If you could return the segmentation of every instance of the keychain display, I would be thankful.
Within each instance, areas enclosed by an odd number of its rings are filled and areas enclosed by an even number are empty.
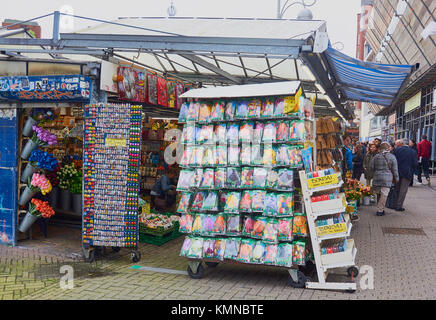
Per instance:
[[[215,239],[213,238],[205,238],[203,242],[203,258],[214,258],[214,251]]]
[[[275,265],[276,263],[277,256],[278,246],[277,244],[266,244],[264,259],[264,264],[271,265]]]
[[[260,122],[257,122],[255,125],[253,136],[253,143],[259,143],[259,145],[262,141],[263,136],[263,132],[265,127],[264,123]]]
[[[285,190],[292,191],[294,187],[294,174],[293,170],[286,168],[282,168],[277,171],[277,175],[278,179],[277,180],[277,184],[276,188],[280,190]]]
[[[277,243],[278,239],[278,220],[277,220],[273,218],[269,218],[266,222],[265,228],[263,232],[263,241],[275,243]]]
[[[226,118],[224,117],[225,111],[225,102],[223,101],[215,101],[212,108],[211,119],[211,121],[222,121]]]
[[[240,165],[244,166],[245,165],[251,165],[251,144],[246,143],[248,144],[243,143],[240,150]]]
[[[198,120],[200,104],[196,102],[191,102],[189,106],[188,113],[186,120],[188,122],[197,122]]]
[[[261,241],[256,241],[255,246],[254,245],[252,256],[251,263],[259,264],[263,264],[264,262],[264,258],[267,244]]]
[[[202,180],[203,178],[203,169],[201,168],[196,168],[194,171],[194,172],[191,179],[190,188],[193,189],[199,188]]]
[[[192,199],[193,193],[191,192],[183,192],[181,195],[177,210],[178,213],[186,213],[188,212],[190,203]]]
[[[230,215],[227,217],[226,224],[226,234],[230,236],[241,235],[242,229],[241,216],[237,215]]]
[[[202,166],[215,166],[216,164],[216,147],[213,145],[207,145],[209,146],[204,146],[204,152],[202,162]]]
[[[270,118],[274,116],[274,103],[273,99],[269,98],[265,98],[262,104],[262,109],[261,114],[262,118]]]
[[[227,132],[226,137],[227,143],[232,144],[238,144],[239,142],[239,124],[235,123],[229,123],[227,126]]]
[[[293,251],[293,245],[289,243],[280,243],[278,246],[276,260],[276,265],[281,266],[288,267],[292,267],[292,263],[293,255],[292,257]]]
[[[292,233],[293,225],[293,219],[294,218],[291,217],[287,218],[282,218],[278,220],[278,240],[281,241],[292,241],[293,239]]]
[[[296,213],[294,214],[293,223],[293,235],[300,236],[304,236],[302,237],[308,236],[308,228],[306,215],[302,213]]]
[[[279,216],[292,216],[293,214],[293,209],[294,205],[293,194],[291,193],[278,193],[276,194],[277,204],[277,208],[276,215]]]
[[[306,263],[306,241],[307,240],[303,239],[301,240],[297,240],[293,242],[292,241],[293,249],[292,260],[293,264],[298,265],[305,265]]]
[[[264,206],[263,215],[268,216],[276,216],[278,208],[277,207],[277,197],[276,193],[269,193],[271,192],[267,193],[265,197]]]
[[[187,256],[191,258],[198,258],[196,259],[202,258],[203,252],[203,238],[199,237],[192,237],[191,240],[189,251]]]
[[[258,218],[257,216],[254,222],[253,229],[251,236],[253,238],[262,239],[263,237],[263,233],[265,229],[267,221],[268,218],[260,216]]]
[[[252,212],[261,212],[263,213],[265,206],[266,191],[262,190],[253,190],[252,193]]]
[[[228,165],[237,166],[239,165],[239,156],[240,150],[239,146],[235,145],[229,145],[228,148],[228,154],[227,152],[228,158]]]
[[[211,121],[211,111],[212,109],[210,104],[203,102],[201,104],[200,102],[198,121],[200,123],[207,123]]]
[[[216,124],[214,130],[214,135],[216,144],[221,145],[225,145],[227,142],[227,125],[225,124]]]
[[[224,259],[227,259],[236,260],[238,256],[241,242],[241,239],[239,238],[228,238],[224,241],[226,241],[224,257]]]
[[[191,185],[192,177],[193,179],[194,172],[193,170],[183,169],[180,172],[177,187],[177,191],[189,190]]]
[[[226,244],[226,239],[218,238],[216,240],[215,238],[214,249],[214,258],[222,261],[224,260],[224,256]]]
[[[277,130],[276,122],[272,121],[270,121],[266,123],[263,130],[262,141],[264,143],[271,143],[276,142]]]
[[[250,121],[245,121],[241,123],[241,124],[239,132],[239,142],[244,143],[250,143],[253,141],[254,129],[254,122]]]
[[[214,176],[215,174],[214,169],[210,168],[207,168],[203,170],[203,173],[199,187],[201,189],[214,189]]]
[[[270,144],[265,144],[263,150],[263,159],[262,164],[265,166],[270,167],[274,167],[276,164],[276,154],[275,147]]]
[[[251,147],[251,165],[262,165],[263,160],[262,147],[260,144],[253,144]]]
[[[218,211],[218,201],[219,201],[217,192],[208,192],[203,202],[202,209],[204,211]]]
[[[227,167],[227,171],[226,184],[227,188],[240,188],[241,184],[241,180],[240,171],[238,168],[232,167]]]
[[[214,179],[215,185],[215,189],[220,189],[225,188],[226,182],[226,175],[227,171],[226,168],[216,168],[215,171]]]
[[[262,105],[262,101],[258,99],[253,99],[249,101],[248,106],[248,118],[254,118],[256,119],[261,117]]]
[[[243,236],[248,236],[249,238],[253,232],[253,231],[255,220],[254,218],[250,216],[246,216],[244,219],[242,233]]]
[[[226,196],[226,200],[224,208],[224,212],[229,213],[238,213],[239,211],[239,206],[241,198],[241,193],[239,192],[228,192]]]
[[[237,105],[235,117],[237,119],[244,119],[248,118],[248,102],[245,100],[239,100],[237,103]]]
[[[227,102],[225,109],[225,120],[230,120],[230,121],[235,119],[236,106],[236,102],[234,101],[229,101],[231,102]]]
[[[194,216],[188,213],[186,214],[182,214],[180,219],[179,222],[179,231],[183,233],[190,233],[192,232],[193,222]]]
[[[201,192],[196,192],[194,195],[193,201],[191,206],[191,210],[194,211],[200,211],[203,205],[204,198],[207,196],[207,192],[203,191]]]
[[[181,105],[179,113],[179,117],[178,122],[181,123],[185,123],[187,121],[189,110],[189,104],[186,102],[185,102]]]
[[[250,263],[250,262],[252,258],[252,254],[256,241],[252,239],[242,239],[241,241],[239,253],[237,259],[239,261],[246,263]]]
[[[268,170],[265,168],[259,167],[255,167],[253,170],[253,188],[265,188],[266,186],[266,181],[268,173]]]
[[[305,131],[305,127],[304,120],[292,120],[289,125],[290,129],[289,140],[292,141],[304,141],[306,138]]]
[[[251,212],[252,210],[252,191],[250,190],[245,190],[242,194],[242,195],[239,208],[241,212]]]
[[[276,137],[276,141],[279,142],[284,142],[288,141],[290,132],[289,126],[289,122],[287,121],[280,121],[277,126]]]
[[[283,117],[284,115],[284,99],[282,98],[277,98],[275,102],[274,111],[274,117]]]
[[[241,188],[253,188],[253,179],[254,169],[249,167],[243,167],[241,171]]]

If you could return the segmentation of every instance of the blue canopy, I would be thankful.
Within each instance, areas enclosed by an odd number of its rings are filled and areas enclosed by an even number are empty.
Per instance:
[[[367,62],[352,58],[330,47],[324,52],[329,63],[334,76],[345,99],[357,101],[368,102],[385,106],[390,106],[402,88],[406,80],[413,71],[415,66],[409,65],[392,65]]]

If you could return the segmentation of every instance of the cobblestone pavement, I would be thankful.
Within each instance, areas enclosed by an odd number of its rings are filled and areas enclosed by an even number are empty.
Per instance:
[[[172,300],[191,299],[217,299],[221,300],[238,299],[256,300],[277,299],[341,299],[345,300],[366,299],[436,299],[436,249],[436,212],[435,208],[436,187],[416,186],[409,189],[405,204],[406,212],[398,212],[387,209],[384,217],[375,217],[375,207],[360,207],[360,220],[353,225],[352,236],[356,242],[357,250],[357,266],[370,265],[374,270],[374,290],[362,290],[359,286],[362,274],[356,279],[358,290],[353,294],[336,291],[329,291],[291,288],[287,283],[288,275],[287,271],[279,268],[238,264],[221,264],[215,268],[207,268],[204,279],[195,280],[184,274],[177,274],[131,269],[133,265],[186,271],[187,261],[179,253],[183,238],[176,239],[160,247],[146,244],[139,246],[143,256],[140,262],[132,264],[128,250],[123,250],[119,253],[111,253],[97,263],[94,269],[86,269],[85,264],[77,261],[70,251],[64,254],[60,252],[49,254],[47,248],[34,244],[25,248],[0,246],[0,299],[168,299]],[[85,269],[74,282],[74,288],[70,290],[61,290],[59,284],[59,274],[55,271],[62,263],[68,263]],[[381,227],[410,228],[422,228],[426,236],[384,234]],[[57,266],[50,271],[46,268],[51,265]],[[344,276],[342,281],[349,280]],[[432,185],[436,185],[435,178]]]

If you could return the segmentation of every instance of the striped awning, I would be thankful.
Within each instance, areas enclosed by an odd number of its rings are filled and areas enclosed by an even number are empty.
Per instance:
[[[368,102],[384,106],[390,106],[398,95],[403,87],[403,85],[410,75],[414,70],[415,66],[409,65],[391,65],[366,62],[352,58],[330,47],[324,52],[329,63],[334,76],[338,84],[338,88],[346,100]]]

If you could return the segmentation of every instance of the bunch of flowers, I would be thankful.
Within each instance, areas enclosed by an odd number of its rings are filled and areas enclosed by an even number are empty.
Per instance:
[[[55,213],[53,209],[49,206],[48,202],[47,202],[37,199],[34,198],[29,205],[29,209],[28,212],[33,215],[37,217],[49,218],[53,216]]]
[[[366,186],[362,186],[361,188],[361,192],[363,197],[367,197],[372,195],[371,188]]]
[[[41,147],[44,147],[48,145],[53,145],[57,143],[57,140],[56,135],[52,134],[47,130],[44,129],[37,126],[33,126],[32,128],[34,132],[33,136],[32,137],[32,141]]]
[[[356,189],[360,189],[362,185],[361,184],[359,180],[355,179],[346,179],[344,188],[348,190]]]
[[[71,193],[76,194],[81,194],[82,192],[82,173],[78,171],[77,172],[72,178],[70,188]]]
[[[51,171],[55,170],[58,166],[58,160],[52,156],[52,155],[47,152],[42,151],[38,149],[34,149],[31,154],[29,160],[33,166],[39,167],[41,169],[45,169]]]
[[[360,200],[362,196],[362,192],[357,190],[347,190],[349,191],[345,191],[346,198],[348,201],[353,200]]]
[[[59,179],[57,173],[59,171],[60,167],[59,163],[56,168],[50,172],[47,173],[46,176],[49,180],[52,186],[53,187],[57,187],[59,184]]]
[[[78,172],[74,165],[70,164],[72,165],[66,165],[61,168],[60,169],[57,173],[59,180],[59,188],[63,190],[65,190],[70,189],[72,180],[73,178]]]
[[[35,173],[34,173],[32,177],[31,185],[39,189],[44,196],[52,191],[52,186],[50,182],[43,174]]]
[[[39,123],[49,122],[54,120],[56,119],[56,115],[52,112],[52,109],[48,108],[33,108],[30,114],[30,115],[33,119]]]

